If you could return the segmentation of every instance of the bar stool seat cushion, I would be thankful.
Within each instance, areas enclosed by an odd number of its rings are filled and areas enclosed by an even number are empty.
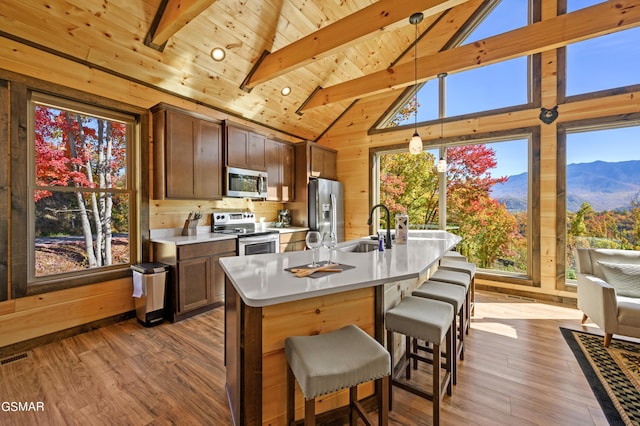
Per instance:
[[[434,281],[448,282],[449,283],[464,286],[467,291],[469,290],[471,279],[467,273],[455,271],[445,270],[441,270],[439,269],[429,277],[429,280]]]
[[[464,305],[466,297],[466,289],[462,286],[448,283],[429,280],[411,293],[414,296],[437,300],[453,304],[455,312],[459,312],[462,306]]]
[[[405,296],[397,306],[389,310],[385,315],[386,329],[395,332],[427,341],[438,343],[442,341],[451,326],[453,320],[454,310],[451,304],[444,302],[413,296]]]
[[[476,271],[476,265],[473,263],[462,261],[442,259],[439,266],[439,270],[441,269],[453,271],[464,272],[468,274],[472,279],[475,275]]]
[[[306,399],[309,399],[390,375],[390,356],[386,349],[374,339],[355,325],[349,325],[340,329],[322,334],[310,336],[293,336],[285,339],[285,353],[290,367]]]
[[[466,260],[466,257],[460,253],[454,250],[449,250],[443,254],[443,258],[462,258]]]

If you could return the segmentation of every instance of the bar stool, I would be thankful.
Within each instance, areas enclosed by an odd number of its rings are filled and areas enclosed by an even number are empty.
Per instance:
[[[429,277],[429,281],[437,281],[464,286],[466,293],[466,302],[467,308],[466,312],[471,313],[471,298],[470,294],[471,280],[468,274],[463,272],[439,269]],[[468,315],[464,324],[464,329],[467,335],[469,333],[470,325],[470,315]]]
[[[476,267],[475,263],[467,262],[466,258],[460,257],[441,258],[439,269],[467,273],[470,278],[470,294],[471,316],[474,315],[475,301],[475,281]]]
[[[440,413],[440,404],[445,392],[450,396],[452,392],[451,370],[452,360],[453,307],[449,303],[413,296],[405,296],[397,306],[387,311],[385,315],[385,320],[387,332],[387,348],[391,357],[391,364],[393,369],[394,333],[405,335],[406,351],[404,359],[398,370],[399,375],[404,367],[406,380],[410,380],[411,372],[410,362],[413,358],[433,365],[431,393],[426,391],[403,380],[398,379],[396,375],[392,373],[391,385],[389,387],[389,407],[392,408],[394,385],[429,400],[433,402],[432,413],[434,425],[439,425]],[[416,353],[411,352],[410,339],[414,338],[428,342],[433,345],[433,358],[429,360]],[[444,376],[441,377],[442,362],[441,357],[441,347],[444,343],[446,350],[444,370]]]
[[[464,338],[465,332],[464,327],[466,315],[466,292],[463,286],[442,282],[428,280],[412,292],[413,296],[445,302],[450,304],[454,310],[453,322],[452,327],[454,331],[455,335],[452,339],[452,352],[454,355],[451,368],[453,385],[457,384],[457,374],[456,359],[464,360],[464,355],[465,343]],[[429,348],[425,347],[419,346],[417,340],[413,340],[414,353],[418,350],[424,350],[430,352]],[[416,366],[416,362],[414,362],[414,369]]]
[[[446,252],[445,252],[442,257],[444,259],[458,259],[466,261],[467,259],[465,256],[458,252],[454,250],[450,250]]]
[[[389,354],[382,345],[355,325],[349,325],[328,333],[310,336],[293,336],[285,339],[285,352],[288,363],[287,384],[287,425],[293,424],[295,416],[295,377],[305,398],[305,408],[304,425],[315,425],[315,398],[319,396],[350,387],[350,424],[355,425],[357,421],[354,414],[358,414],[367,424],[371,424],[366,412],[357,399],[357,385],[376,379],[378,390],[378,425],[388,425],[389,395],[389,376],[391,372],[391,363]]]

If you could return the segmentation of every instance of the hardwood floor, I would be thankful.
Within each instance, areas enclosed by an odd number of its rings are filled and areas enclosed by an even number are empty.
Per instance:
[[[44,411],[18,412],[6,411],[6,403],[0,411],[0,425],[141,425],[152,424],[231,425],[224,384],[225,372],[223,364],[223,310],[217,309],[175,324],[166,323],[153,328],[143,328],[134,319],[69,338],[28,351],[27,357],[0,366],[0,402],[44,402]],[[581,330],[581,312],[575,309],[484,292],[477,292],[477,304],[463,362],[459,363],[458,382],[451,397],[445,398],[441,417],[443,425],[607,425],[606,420],[575,359],[560,333],[559,326]],[[390,425],[432,425],[430,402],[396,388],[394,392],[394,409],[390,414]],[[587,327],[593,331],[600,331],[592,324]]]

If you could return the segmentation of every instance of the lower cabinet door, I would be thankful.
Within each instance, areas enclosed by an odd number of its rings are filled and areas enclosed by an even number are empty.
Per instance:
[[[178,261],[178,271],[179,281],[178,285],[179,291],[179,303],[178,305],[179,313],[184,313],[208,304],[212,301],[212,258],[209,256]]]

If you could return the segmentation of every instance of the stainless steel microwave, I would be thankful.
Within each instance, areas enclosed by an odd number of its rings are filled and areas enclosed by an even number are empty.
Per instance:
[[[228,166],[226,176],[226,195],[230,197],[253,198],[267,198],[267,190],[268,176],[267,172],[243,169]]]

